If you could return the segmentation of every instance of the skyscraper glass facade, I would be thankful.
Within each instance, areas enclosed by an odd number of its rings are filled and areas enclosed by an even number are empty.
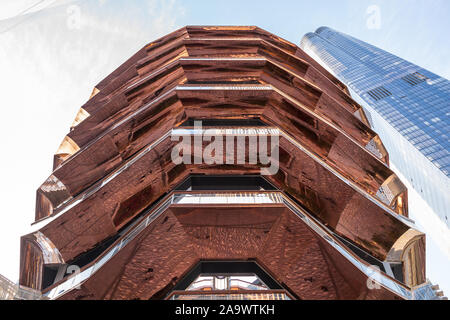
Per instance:
[[[446,79],[374,46],[327,27],[321,27],[314,33],[305,34],[301,42],[301,48],[317,60],[347,85],[364,108],[372,125],[381,138],[389,152],[391,162],[402,174],[433,210],[435,215],[449,227],[450,161],[450,82]]]

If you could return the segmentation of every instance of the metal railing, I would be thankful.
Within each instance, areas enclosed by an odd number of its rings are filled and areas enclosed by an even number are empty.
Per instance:
[[[249,136],[254,135],[276,135],[284,138],[321,165],[364,197],[378,206],[382,208],[392,216],[413,228],[415,228],[413,221],[405,216],[399,214],[389,207],[389,204],[385,197],[378,194],[370,194],[354,181],[349,179],[319,156],[306,148],[295,139],[285,132],[275,127],[257,128],[248,127],[244,129],[240,128],[228,129],[212,129],[212,128],[197,130],[190,128],[178,128],[172,129],[146,147],[136,153],[136,155],[107,176],[101,181],[91,186],[77,196],[73,198],[68,199],[56,207],[52,216],[45,217],[40,220],[33,223],[34,229],[37,230],[54,220],[96,192],[145,155],[166,139],[174,135],[193,134],[191,135],[202,134],[208,130],[216,130],[226,135],[245,135]],[[174,89],[180,90],[179,86]]]
[[[171,205],[196,205],[219,204],[283,204],[293,212],[316,233],[324,239],[343,256],[375,283],[377,283],[405,299],[422,299],[428,296],[421,294],[414,295],[410,289],[398,281],[392,278],[361,259],[334,236],[333,233],[288,198],[282,192],[262,191],[256,192],[213,192],[209,193],[201,192],[172,192],[152,209],[149,209],[142,218],[129,227],[129,231],[113,244],[111,248],[101,255],[93,262],[85,267],[80,273],[71,275],[47,290],[43,295],[51,299],[55,299],[77,287],[78,287],[104,265]]]
[[[259,290],[255,290],[237,291],[230,290],[228,291],[173,291],[166,300],[293,300],[284,290],[267,290],[263,291]]]

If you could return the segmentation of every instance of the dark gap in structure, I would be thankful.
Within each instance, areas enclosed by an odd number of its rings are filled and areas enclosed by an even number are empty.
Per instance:
[[[285,289],[254,261],[200,261],[197,265],[190,270],[175,286],[172,290],[184,290],[200,275],[218,275],[216,274],[225,275],[244,275],[255,274],[271,289]]]
[[[219,126],[226,127],[265,127],[268,125],[262,121],[258,118],[240,119],[199,119],[189,118],[179,126],[182,127],[194,127],[194,121],[201,121],[202,127],[215,127]]]
[[[230,175],[224,176],[210,175],[191,175],[179,185],[174,188],[175,191],[223,191],[227,190],[232,191],[259,191],[264,190],[269,191],[278,190],[271,183],[261,176],[257,175],[244,175],[238,176]]]

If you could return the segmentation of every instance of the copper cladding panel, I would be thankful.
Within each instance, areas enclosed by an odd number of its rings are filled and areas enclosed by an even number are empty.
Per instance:
[[[148,198],[127,217],[127,221],[165,193],[169,191],[186,178],[188,174],[259,174],[261,165],[209,165],[205,164],[195,165],[175,165],[171,160],[171,150],[177,144],[168,137],[125,170],[118,174],[100,189],[50,223],[41,230],[57,247],[66,261],[91,248],[101,240],[116,233],[118,227],[113,224],[113,217],[120,204],[144,189],[149,188]],[[285,139],[280,137],[280,169],[276,175],[266,177],[280,189],[287,191],[330,228],[351,240],[381,259],[385,258],[393,243],[409,228],[384,210],[384,209],[363,196]]]
[[[139,149],[162,134],[161,125],[168,129],[172,126],[166,121],[171,118],[175,126],[185,117],[196,113],[171,109],[170,105],[179,107],[175,97],[170,101],[166,99],[158,105],[146,107],[145,102],[154,98],[150,92],[158,92],[159,96],[183,78],[171,66],[163,67],[167,70],[151,85],[145,82],[144,88],[149,92],[140,92],[138,101],[127,101],[120,88],[125,84],[135,85],[135,80],[124,81],[122,75],[138,75],[130,71],[136,64],[139,68],[168,55],[161,53],[172,52],[174,44],[180,41],[202,46],[205,53],[204,40],[187,36],[189,30],[196,33],[212,32],[216,38],[211,45],[220,46],[220,41],[230,42],[241,41],[244,47],[252,48],[252,41],[259,45],[262,40],[264,49],[260,54],[269,56],[287,65],[289,70],[305,75],[310,68],[306,62],[298,61],[291,54],[293,45],[257,28],[251,28],[247,30],[226,30],[195,27],[186,31],[180,30],[153,44],[144,51],[151,54],[143,59],[143,53],[138,53],[104,81],[100,91],[84,107],[91,115],[68,134],[77,143],[82,143],[76,133],[89,133],[83,139],[90,142],[88,148],[84,148],[54,171],[54,176],[65,184],[66,199],[60,197],[61,192],[50,194],[42,190],[38,190],[36,218],[41,218],[52,213],[59,204],[87,187],[93,182],[102,178]],[[276,121],[276,125],[295,135],[299,134],[300,141],[323,157],[328,157],[340,170],[346,172],[357,183],[375,183],[379,185],[392,173],[375,159],[364,152],[336,130],[329,128],[318,118],[312,117],[284,98],[271,94],[275,98],[270,100],[276,109],[284,109],[286,115],[295,118],[287,121],[283,118]],[[337,111],[348,103],[337,104],[331,108],[334,102],[321,92],[306,83],[301,84],[301,79],[293,84],[304,93],[295,95],[286,81],[293,81],[291,76],[284,75],[284,84],[277,80],[273,80],[282,90],[287,91],[299,99],[310,96],[310,104],[306,99],[304,108],[310,108],[322,100],[314,111],[329,113],[328,120],[339,124],[339,118],[348,119],[341,123],[343,128],[352,128],[349,133],[364,146],[374,135],[365,126],[348,113]],[[270,119],[276,119],[280,110],[270,111],[265,106],[247,105],[249,115],[261,115]],[[139,108],[139,116],[135,115],[120,126],[115,125],[111,128],[112,124],[129,113],[134,108]],[[201,99],[198,92],[194,91],[192,98],[185,97],[183,106],[200,105]],[[235,110],[227,108],[222,115],[240,115],[244,105],[237,103]],[[246,35],[250,32],[254,34],[252,40],[241,40],[233,38],[237,34]],[[113,100],[101,100],[107,92],[116,93]],[[220,100],[217,96],[211,95],[202,98],[212,102]],[[234,66],[216,67],[218,75],[220,70],[231,70]],[[236,45],[227,45],[217,52],[226,48],[234,52]],[[326,92],[336,92],[342,96],[342,91],[334,89]],[[368,175],[361,179],[361,172],[367,171]],[[316,141],[310,141],[315,135],[320,135]],[[102,130],[108,130],[100,136],[96,137]],[[280,48],[271,44],[280,42]],[[227,96],[228,103],[232,102],[232,97]],[[353,168],[360,172],[347,172]],[[137,142],[140,137],[144,144]],[[194,74],[202,74],[198,69]],[[96,123],[103,118],[108,120]],[[231,32],[229,38],[224,34]],[[208,110],[210,117],[213,110]],[[212,43],[206,39],[207,45]],[[67,183],[67,179],[71,179],[71,183]],[[202,111],[207,111],[203,105]],[[376,192],[377,187],[370,192]],[[89,107],[89,103],[96,108]],[[356,159],[360,163],[353,163]],[[217,110],[218,106],[212,109]]]
[[[200,260],[243,260],[254,259],[272,273],[273,277],[301,299],[400,299],[385,289],[369,290],[366,285],[367,278],[344,258],[313,232],[297,217],[290,211],[282,207],[260,208],[262,207],[248,207],[211,208],[178,207],[169,209],[159,217],[137,238],[113,258],[82,285],[80,290],[71,290],[60,299],[141,299],[162,298],[162,292],[168,292],[173,285]]]

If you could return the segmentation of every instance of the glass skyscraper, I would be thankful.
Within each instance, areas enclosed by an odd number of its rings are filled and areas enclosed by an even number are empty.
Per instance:
[[[356,99],[365,109],[370,122],[388,149],[391,163],[428,204],[437,216],[447,226],[443,230],[449,232],[450,184],[450,84],[448,80],[403,59],[362,41],[327,27],[321,27],[314,33],[309,33],[304,36],[299,46],[334,74],[349,87]]]
[[[409,215],[429,237],[427,243],[427,269],[433,282],[438,282],[448,289],[450,285],[447,274],[450,263],[450,153],[450,84],[448,80],[403,59],[362,41],[327,27],[320,27],[316,32],[306,34],[301,41],[300,47],[345,84],[356,101],[362,106],[371,125],[381,139],[389,154],[390,166],[402,180],[409,189]]]

